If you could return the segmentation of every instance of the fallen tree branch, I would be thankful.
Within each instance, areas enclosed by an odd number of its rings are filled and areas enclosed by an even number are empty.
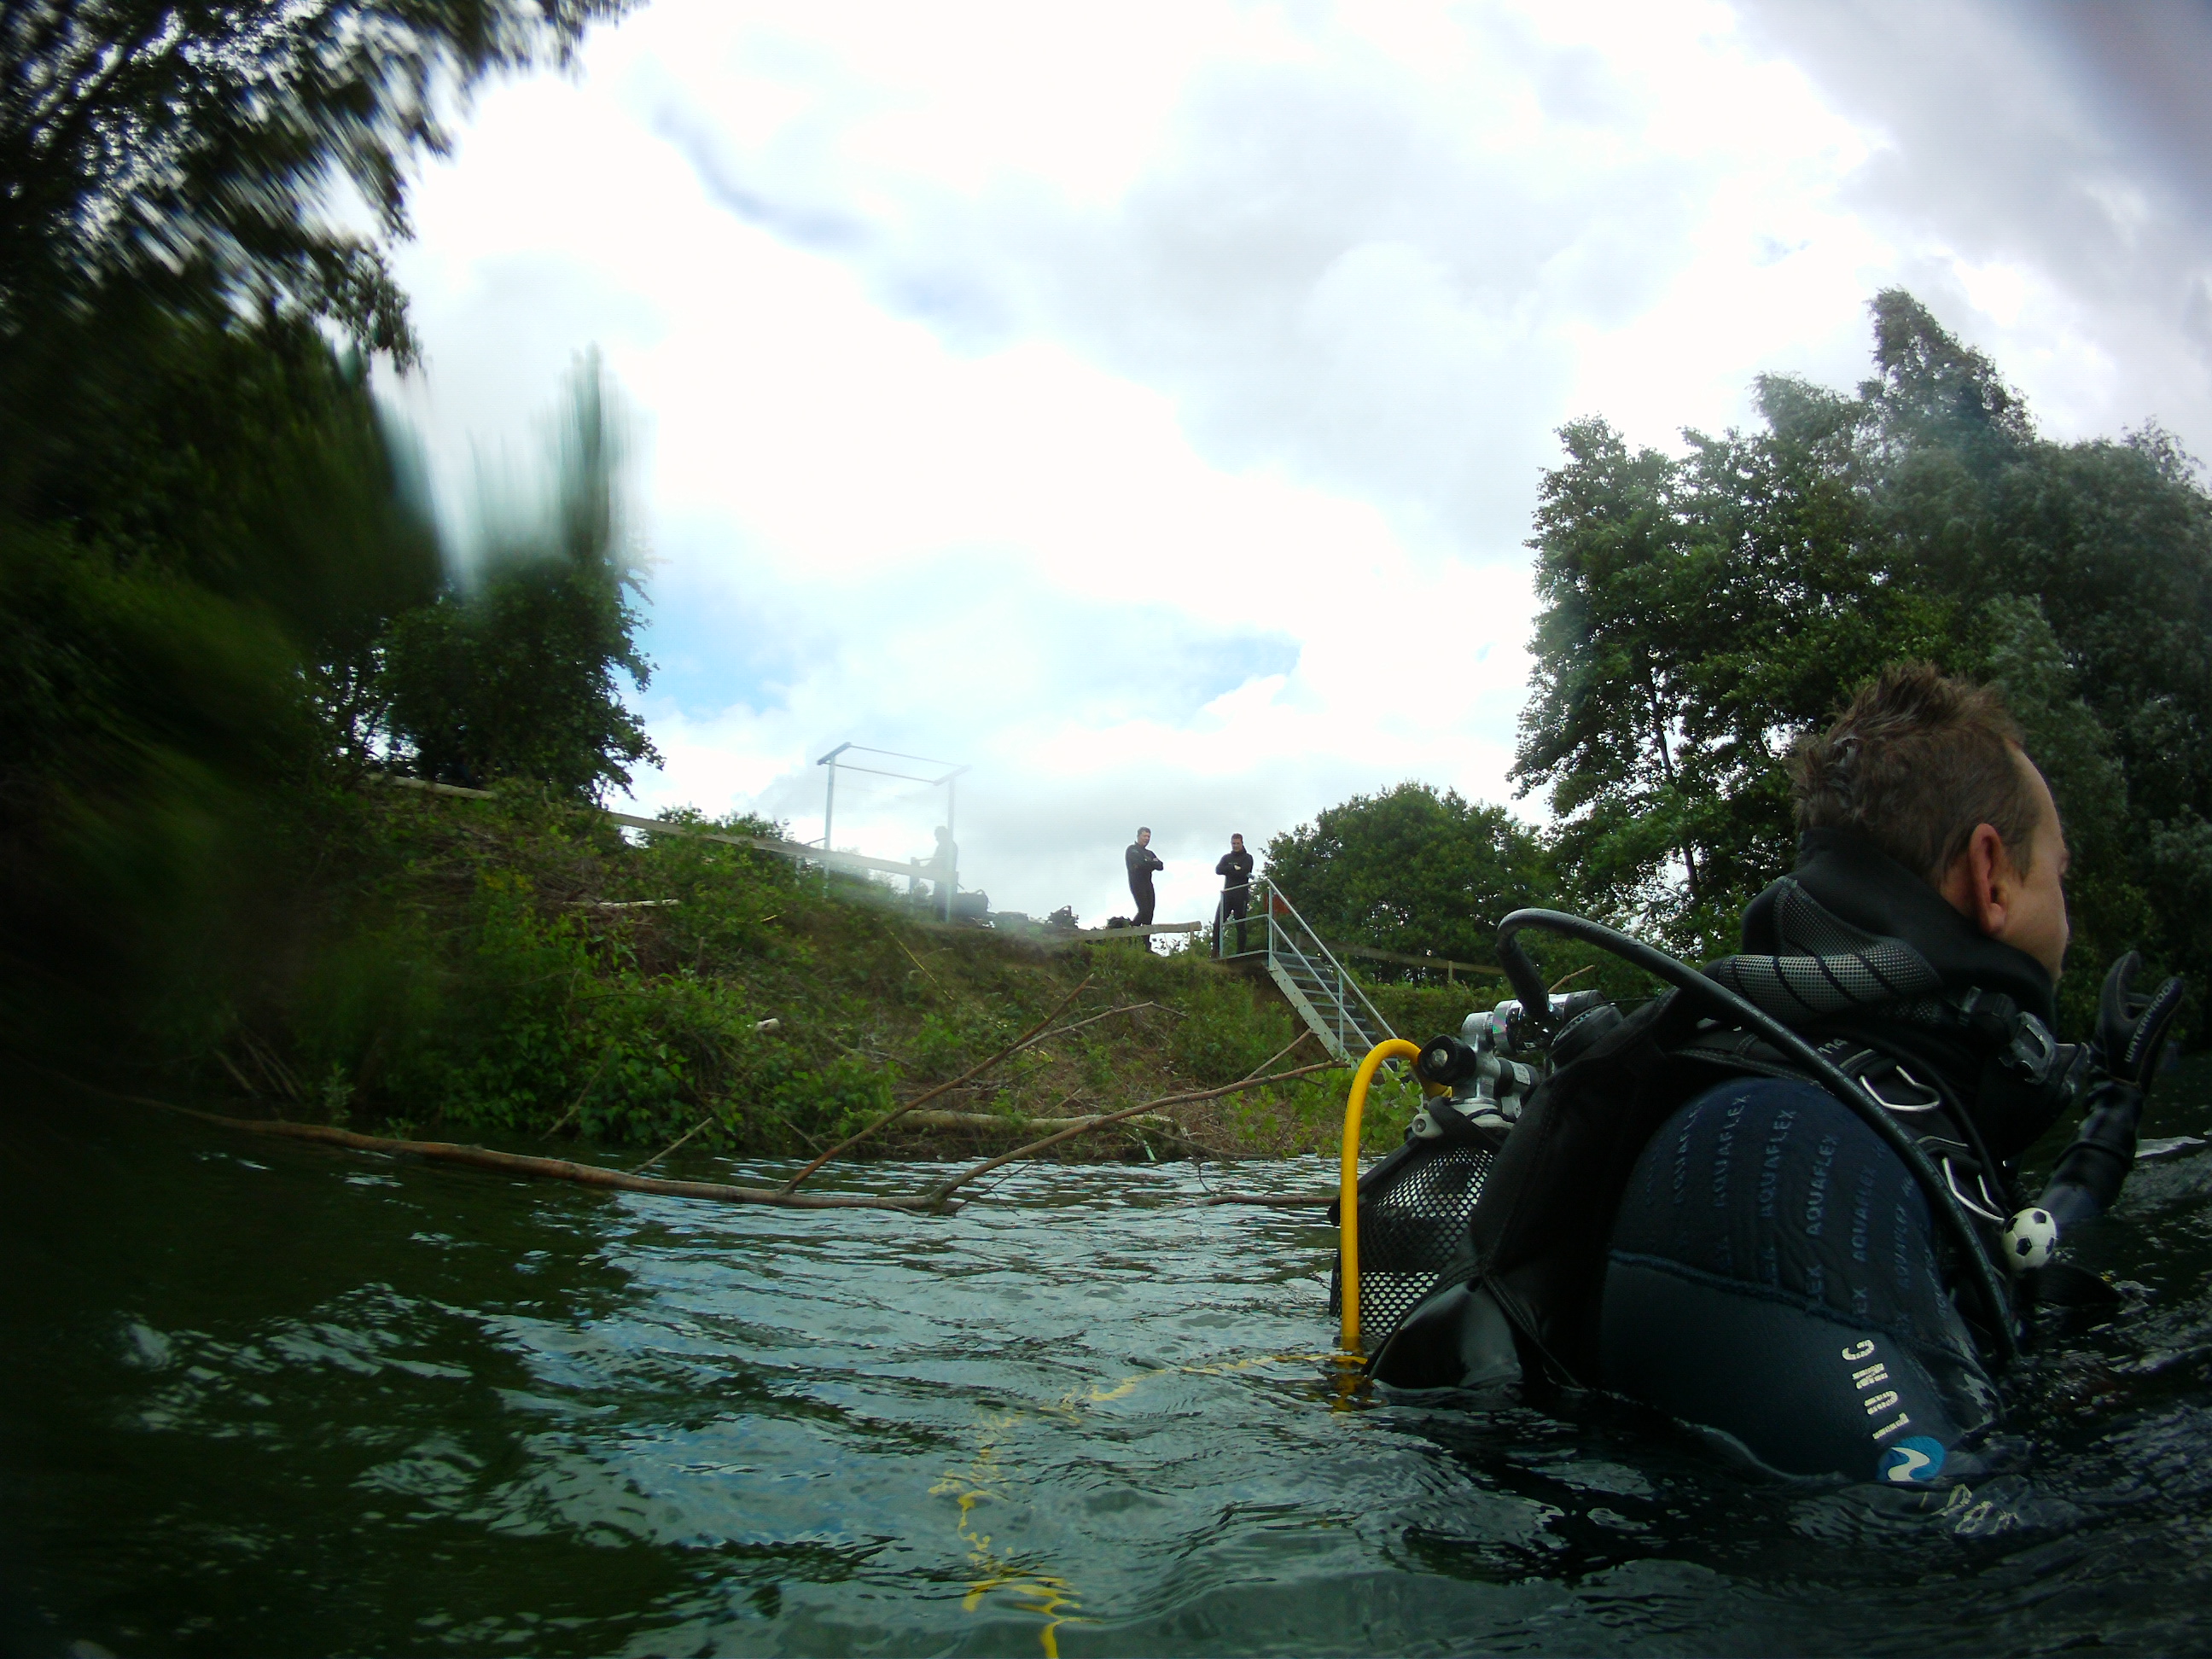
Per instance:
[[[33,1066],[75,1087],[112,1099],[170,1112],[239,1132],[311,1141],[391,1155],[400,1155],[617,1190],[804,1209],[858,1208],[915,1213],[950,1213],[963,1206],[949,1194],[989,1170],[1085,1131],[1139,1116],[1156,1107],[1214,1097],[1341,1065],[1333,1060],[1263,1079],[1248,1079],[1218,1089],[1161,1098],[1120,1111],[1070,1121],[1068,1127],[1046,1139],[986,1161],[923,1195],[796,1194],[783,1189],[644,1177],[595,1165],[504,1152],[474,1146],[372,1136],[342,1128],[276,1120],[240,1119],[183,1106],[172,1102],[110,1090],[43,1066]],[[1324,1207],[1336,1199],[1334,1194],[1314,1196],[1223,1194],[1196,1200],[1200,1206],[1226,1205]]]
[[[650,1168],[687,1143],[711,1124],[718,1121],[718,1114],[710,1110],[705,1116],[675,1140],[636,1166],[635,1173]]]
[[[1262,1078],[1248,1079],[1214,1089],[1163,1097],[1079,1122],[1057,1133],[981,1162],[933,1188],[927,1198],[932,1205],[945,1203],[954,1191],[1000,1165],[1033,1155],[1072,1137],[1169,1106],[1218,1097],[1322,1071],[1341,1068],[1342,1062],[1333,1059]]]
[[[1182,1133],[1171,1120],[1163,1119],[1169,1127],[1155,1130],[1164,1139],[1189,1148],[1200,1157],[1194,1162],[1210,1160],[1218,1163],[1237,1161],[1234,1155],[1223,1153]]]
[[[894,940],[935,988],[942,994],[946,994],[942,985],[936,977],[903,941],[893,934]]]
[[[1248,1079],[1257,1076],[1285,1058],[1297,1047],[1316,1034],[1309,1028],[1300,1031],[1291,1042],[1273,1055],[1246,1074]]]
[[[1239,1206],[1325,1208],[1337,1200],[1337,1194],[1273,1194],[1246,1193],[1219,1193],[1194,1201],[1197,1206]]]
[[[902,1122],[916,1127],[929,1128],[1017,1131],[1031,1132],[1046,1129],[1059,1129],[1078,1125],[1091,1126],[1100,1120],[1096,1116],[1068,1117],[1050,1116],[1010,1118],[990,1114],[926,1109],[909,1114]],[[1162,1124],[1170,1122],[1163,1117]]]
[[[817,1157],[785,1182],[781,1190],[791,1194],[806,1179],[835,1158],[922,1104],[956,1088],[1002,1061],[1051,1024],[1088,988],[1088,975],[1048,1013],[1012,1043],[957,1077],[893,1109]]]
[[[592,1073],[572,1104],[552,1126],[544,1132],[544,1138],[550,1139],[572,1119],[575,1117],[592,1090],[597,1084],[608,1060],[614,1051],[612,1044],[603,1048]]]
[[[389,1139],[335,1127],[275,1120],[236,1119],[141,1097],[142,1102],[237,1131],[337,1145],[356,1150],[413,1156],[427,1159],[538,1177],[566,1180],[583,1185],[656,1194],[800,1208],[861,1208],[910,1212],[942,1211],[943,1200],[912,1197],[837,1194],[793,1194],[786,1190],[641,1176],[593,1165],[501,1152],[455,1143]]]
[[[1127,1013],[1159,1006],[1153,1002],[1146,1001],[1106,1010],[1066,1026],[1042,1033],[1024,1041],[1012,1052],[1018,1052],[1038,1044],[1068,1034],[1117,1014]]]

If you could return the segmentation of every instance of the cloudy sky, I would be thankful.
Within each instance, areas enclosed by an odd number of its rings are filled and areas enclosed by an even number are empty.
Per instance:
[[[1641,442],[1744,420],[1751,377],[1777,368],[1848,386],[1866,370],[1866,301],[1901,283],[1998,362],[2054,436],[2114,434],[2152,418],[2212,453],[2212,9],[2200,0],[1554,4],[873,5],[659,0],[591,41],[579,71],[493,89],[416,198],[417,240],[400,254],[428,367],[398,392],[448,478],[525,449],[578,351],[597,345],[635,415],[635,499],[657,563],[647,647],[659,671],[639,702],[668,763],[638,781],[641,803],[758,811],[820,836],[824,752],[846,741],[965,763],[957,808],[963,879],[1006,909],[1126,910],[1119,850],[1142,821],[1166,860],[1162,920],[1210,914],[1212,864],[1235,829],[1255,842],[1351,794],[1415,777],[1502,801],[1529,665],[1528,522],[1562,421],[1601,412]],[[925,853],[939,810],[929,791],[854,776],[841,783],[836,842],[884,857]]]

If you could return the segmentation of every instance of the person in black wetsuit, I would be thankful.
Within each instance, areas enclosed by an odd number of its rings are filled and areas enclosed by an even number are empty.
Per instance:
[[[1144,927],[1152,922],[1157,905],[1152,875],[1164,867],[1163,861],[1148,848],[1152,831],[1147,827],[1140,827],[1134,840],[1125,851],[1125,863],[1129,887],[1136,908],[1133,925]]]
[[[2069,858],[2056,804],[1998,697],[1919,665],[1890,670],[1861,692],[1835,726],[1792,755],[1800,860],[1746,911],[1742,951],[1707,971],[1820,1045],[1913,1131],[1988,1237],[2031,1257],[2110,1206],[2132,1160],[2143,1097],[2181,993],[2176,980],[2147,1000],[2134,994],[2132,954],[2107,976],[2095,1041],[2079,1051],[2051,1039],[2054,990],[2069,937],[2062,881]],[[1998,1397],[1925,1193],[1860,1118],[1820,1086],[1763,1061],[1754,1038],[1717,1030],[1698,1042],[1741,1060],[1748,1074],[1705,1090],[1672,1113],[1644,1146],[1613,1221],[1599,1327],[1603,1385],[1727,1437],[1770,1468],[1916,1485],[1972,1473]],[[2080,1103],[2088,1111],[2039,1204],[2016,1218],[2016,1159],[2063,1112]]]
[[[1245,948],[1245,918],[1249,912],[1251,879],[1255,865],[1253,855],[1246,850],[1242,834],[1232,834],[1231,850],[1218,861],[1214,872],[1224,878],[1224,884],[1216,918],[1213,945],[1215,957],[1222,956],[1224,929],[1229,918],[1236,920],[1236,955],[1242,955]]]

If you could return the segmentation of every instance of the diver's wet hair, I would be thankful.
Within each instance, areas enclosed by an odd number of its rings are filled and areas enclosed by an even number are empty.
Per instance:
[[[2039,807],[2014,757],[2023,735],[1996,689],[1944,676],[1931,664],[1893,665],[1862,688],[1828,732],[1800,738],[1788,758],[1797,828],[1845,829],[1863,833],[1897,861],[1935,884],[1965,849],[1978,823],[1995,828],[2015,866],[2024,872],[2029,868]]]

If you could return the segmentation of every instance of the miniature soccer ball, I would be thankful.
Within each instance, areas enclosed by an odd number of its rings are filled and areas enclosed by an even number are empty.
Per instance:
[[[2002,1237],[2002,1246],[2007,1264],[2015,1273],[2043,1267],[2051,1261],[2058,1240],[2058,1227],[2047,1210],[2030,1207],[2014,1214]]]

